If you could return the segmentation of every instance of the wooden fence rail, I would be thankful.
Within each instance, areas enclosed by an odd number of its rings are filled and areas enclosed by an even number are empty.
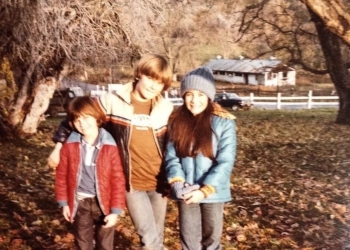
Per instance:
[[[255,105],[276,105],[276,109],[281,109],[283,105],[295,106],[298,105],[306,106],[308,110],[315,106],[326,105],[334,106],[338,104],[338,96],[313,96],[310,90],[307,96],[291,96],[285,97],[280,94],[282,93],[277,93],[277,97],[266,97],[256,96],[252,93],[247,97],[241,97],[244,101],[249,102]]]
[[[269,97],[255,96],[253,92],[248,96],[241,96],[241,99],[247,102],[252,104],[256,107],[263,106],[268,106],[272,108],[280,109],[284,106],[302,106],[308,109],[310,109],[316,106],[320,106],[324,105],[329,106],[335,106],[339,104],[338,100],[339,100],[338,96],[313,96],[310,90],[307,96],[282,96],[281,92],[276,94],[278,95],[274,97]],[[165,98],[169,99],[176,106],[182,105],[184,99],[180,98],[169,98],[167,91],[165,94]],[[91,91],[91,96],[98,96],[105,93],[110,90],[104,88]]]

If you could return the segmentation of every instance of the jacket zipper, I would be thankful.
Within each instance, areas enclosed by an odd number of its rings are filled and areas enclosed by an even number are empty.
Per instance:
[[[75,216],[76,213],[78,208],[77,193],[77,189],[78,191],[79,184],[81,180],[82,163],[81,154],[82,150],[82,146],[80,142],[79,144],[79,156],[78,156],[80,160],[79,159],[78,169],[78,173],[76,186],[74,192],[74,204],[73,209],[74,209],[71,216]]]
[[[107,212],[109,211],[105,210],[105,209],[101,200],[99,186],[99,182],[97,170],[97,164],[99,156],[100,150],[102,149],[103,145],[100,146],[102,147],[98,148],[96,146],[94,153],[95,174],[96,188],[96,196],[99,204],[103,212],[103,213],[107,215],[108,214]]]

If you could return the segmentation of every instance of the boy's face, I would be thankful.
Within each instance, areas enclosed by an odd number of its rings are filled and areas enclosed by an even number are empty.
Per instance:
[[[145,101],[150,100],[154,98],[163,90],[164,84],[156,80],[150,78],[144,75],[141,75],[141,77],[136,85],[136,86],[133,92],[134,92],[135,98],[139,100],[140,101]]]
[[[80,116],[76,119],[75,119],[73,123],[75,127],[80,133],[84,135],[88,135],[95,134],[96,130],[98,130],[98,127],[96,119],[92,116],[88,115],[84,115]]]

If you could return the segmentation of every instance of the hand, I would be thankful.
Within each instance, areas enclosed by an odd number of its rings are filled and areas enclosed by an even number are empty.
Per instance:
[[[183,197],[186,194],[191,193],[193,191],[200,189],[200,185],[198,184],[191,185],[187,183],[185,183],[183,190]]]
[[[184,194],[185,203],[187,204],[194,203],[198,203],[205,198],[205,196],[203,192],[199,190],[194,190],[196,191],[192,191],[192,192],[185,195]]]
[[[58,166],[60,159],[60,152],[62,145],[61,143],[57,143],[55,148],[54,149],[51,153],[47,160],[47,162],[48,166],[52,168],[56,168]]]
[[[200,188],[201,187],[197,184],[193,185],[185,184],[182,182],[176,181],[178,182],[174,182],[171,187],[173,192],[178,199],[184,199],[184,195],[189,193]]]
[[[102,227],[107,228],[115,226],[118,220],[118,215],[116,214],[110,214],[106,216],[104,220],[104,221],[106,224]]]
[[[69,206],[67,205],[68,206],[63,206],[62,211],[62,213],[65,219],[70,222],[73,222],[70,217],[71,217]]]

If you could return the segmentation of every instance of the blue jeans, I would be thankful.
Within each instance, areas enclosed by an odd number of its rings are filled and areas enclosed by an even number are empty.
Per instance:
[[[142,191],[134,190],[131,192],[127,192],[126,197],[128,211],[129,213],[137,233],[140,237],[141,245],[143,250],[163,250],[164,248],[163,242],[164,234],[164,227],[166,211],[167,201],[162,194],[155,191]]]
[[[221,250],[221,238],[223,225],[223,221],[224,203],[208,203],[186,204],[182,201],[178,202],[179,213],[180,235],[181,242],[183,250]]]

